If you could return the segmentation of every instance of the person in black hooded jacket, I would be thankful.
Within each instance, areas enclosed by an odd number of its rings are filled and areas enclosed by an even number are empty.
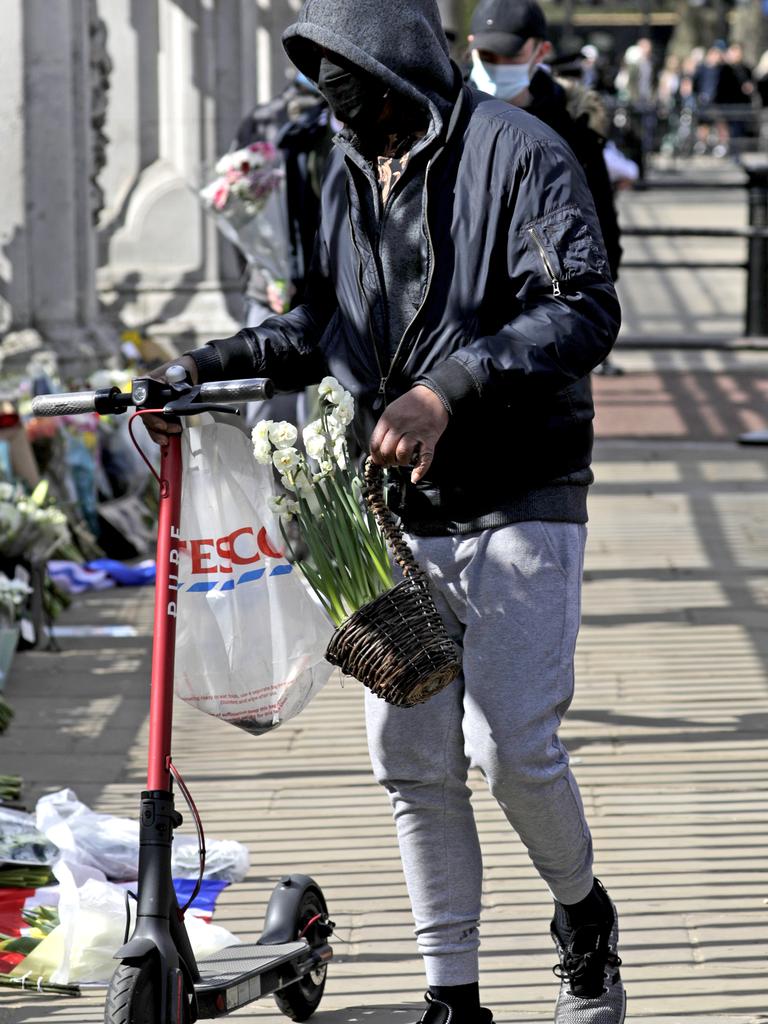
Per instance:
[[[552,930],[562,979],[556,1021],[620,1023],[625,999],[618,969],[616,909],[593,874],[591,837],[558,728],[572,697],[592,442],[591,370],[608,355],[618,333],[620,313],[595,209],[580,166],[563,141],[536,118],[466,86],[450,59],[435,0],[308,0],[282,38],[290,59],[318,87],[345,128],[336,138],[324,180],[320,226],[304,302],[292,311],[197,349],[180,358],[194,381],[268,375],[281,389],[301,389],[332,373],[357,399],[356,436],[395,481],[389,498],[429,579],[438,609],[463,653],[463,675],[425,704],[403,710],[365,693],[369,747],[375,775],[390,794],[428,985],[424,1024],[489,1024],[492,1013],[479,1002],[478,957],[482,873],[478,840],[466,780],[470,762],[478,765],[556,902]],[[176,426],[157,419],[148,424],[160,444]]]

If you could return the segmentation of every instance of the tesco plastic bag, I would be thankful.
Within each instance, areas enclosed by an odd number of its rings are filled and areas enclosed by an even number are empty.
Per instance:
[[[272,468],[255,462],[249,437],[239,427],[203,417],[203,425],[185,428],[182,439],[184,474],[182,497],[175,687],[178,696],[197,708],[258,735],[297,715],[326,682],[333,669],[323,657],[334,628],[298,569],[285,559],[279,526],[267,503],[275,491]]]

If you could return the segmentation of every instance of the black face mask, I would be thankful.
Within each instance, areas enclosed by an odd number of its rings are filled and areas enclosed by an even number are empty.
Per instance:
[[[348,71],[323,56],[320,63],[318,78],[318,88],[325,97],[338,120],[359,132],[372,130],[382,112],[388,90],[386,86],[361,72]]]

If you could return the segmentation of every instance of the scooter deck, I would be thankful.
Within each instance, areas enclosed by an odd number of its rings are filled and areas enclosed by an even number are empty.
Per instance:
[[[306,940],[271,945],[252,943],[230,946],[209,957],[200,959],[197,963],[200,979],[195,988],[199,1018],[208,1019],[230,1013],[234,1010],[297,980],[309,967],[302,968],[306,953],[311,960],[311,948]]]
[[[309,949],[308,943],[303,940],[275,945],[260,945],[256,943],[245,943],[227,947],[213,955],[200,959],[197,964],[201,980],[195,987],[197,991],[204,989],[217,988],[230,985],[235,979],[243,979],[256,972],[261,973],[295,957],[303,951]]]

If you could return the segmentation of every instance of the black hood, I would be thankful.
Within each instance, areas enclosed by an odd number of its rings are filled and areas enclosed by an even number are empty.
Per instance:
[[[292,61],[312,82],[316,82],[323,49],[341,57],[418,103],[444,112],[457,93],[457,84],[438,10],[435,0],[306,0],[296,23],[288,27],[283,36],[284,48]]]

